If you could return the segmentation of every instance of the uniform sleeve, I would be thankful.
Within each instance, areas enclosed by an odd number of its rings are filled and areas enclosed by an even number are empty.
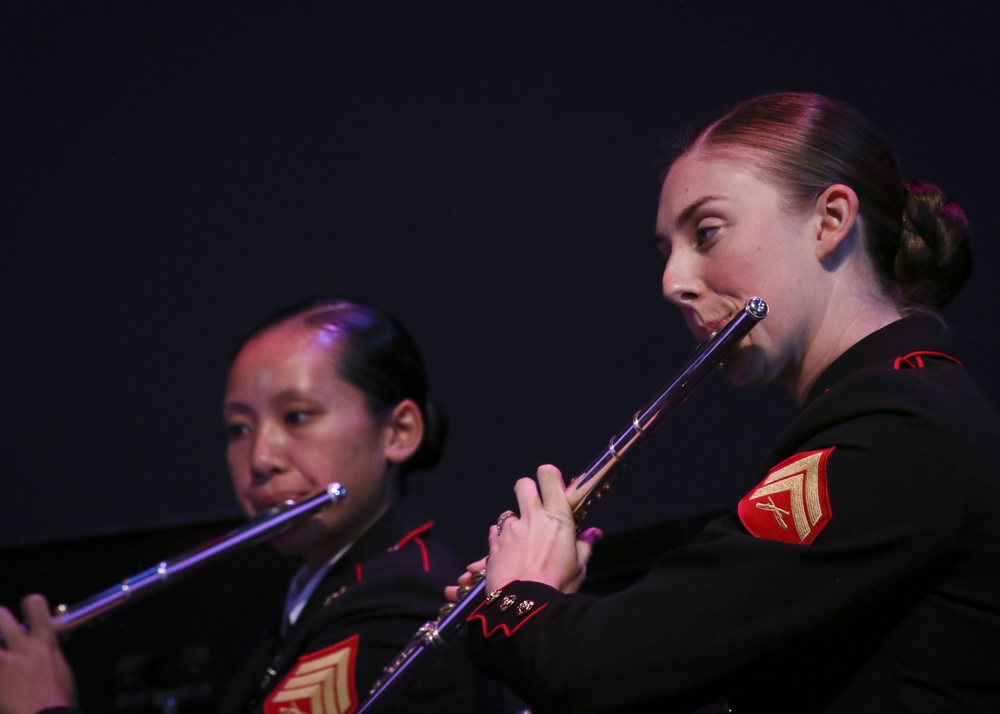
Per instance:
[[[467,646],[483,673],[505,682],[541,712],[642,711],[651,702],[689,709],[725,695],[727,686],[738,679],[745,683],[759,667],[773,671],[827,657],[833,648],[849,660],[852,647],[860,652],[922,587],[954,543],[962,514],[962,491],[948,473],[962,467],[960,451],[920,408],[865,410],[853,405],[842,413],[824,414],[817,428],[799,441],[789,458],[828,450],[824,470],[827,518],[810,542],[788,542],[751,535],[735,514],[712,523],[693,543],[665,555],[644,579],[631,588],[603,598],[563,594],[535,583],[513,582],[472,613]],[[518,605],[530,599],[530,612],[518,613]]]

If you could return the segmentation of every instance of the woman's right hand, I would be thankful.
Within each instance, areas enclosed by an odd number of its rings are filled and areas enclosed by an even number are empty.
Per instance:
[[[458,586],[472,585],[474,574],[485,570],[488,591],[499,588],[514,580],[527,580],[547,584],[566,593],[575,592],[582,583],[593,547],[602,536],[602,531],[593,527],[577,535],[572,510],[567,499],[561,473],[552,465],[543,465],[537,469],[537,482],[527,478],[520,479],[515,486],[520,515],[505,515],[491,528],[489,538],[490,556],[468,566],[468,570],[458,580]],[[457,601],[457,586],[446,588],[445,595],[450,600]]]
[[[22,602],[22,611],[27,627],[25,632],[7,608],[0,607],[0,630],[4,643],[0,650],[0,714],[35,714],[46,707],[71,706],[75,699],[75,684],[73,674],[62,653],[47,600],[42,595],[27,595]]]

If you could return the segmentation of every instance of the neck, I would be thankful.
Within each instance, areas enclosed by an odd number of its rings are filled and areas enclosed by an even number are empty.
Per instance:
[[[834,297],[828,305],[838,305],[836,310],[828,308],[806,352],[799,371],[786,385],[798,405],[803,404],[811,388],[824,370],[852,346],[869,335],[902,317],[898,307],[885,299],[868,296],[854,295],[846,299]]]
[[[381,519],[398,500],[390,489],[376,507],[362,514],[357,514],[346,522],[341,524],[332,534],[319,540],[311,547],[302,553],[303,561],[307,571],[310,576],[323,566],[335,555],[340,551],[353,544]]]

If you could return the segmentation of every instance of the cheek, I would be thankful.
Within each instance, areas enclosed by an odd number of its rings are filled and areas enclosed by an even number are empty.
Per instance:
[[[360,470],[367,471],[372,465],[383,457],[381,450],[381,431],[367,420],[359,419],[342,424],[337,429],[332,429],[326,441],[327,445],[327,452],[332,458],[355,471]]]
[[[739,296],[764,290],[769,279],[769,273],[773,268],[764,248],[744,233],[730,235],[705,255],[697,264],[698,273],[708,287],[719,293],[732,293]]]
[[[788,304],[794,307],[795,284],[801,282],[802,277],[788,259],[787,255],[780,252],[769,251],[767,246],[758,245],[733,256],[731,260],[722,261],[717,267],[717,280],[743,299],[758,295],[765,300],[773,311],[782,312]]]
[[[249,516],[253,516],[257,513],[253,508],[248,495],[252,489],[253,480],[250,473],[249,460],[244,449],[232,446],[227,449],[226,459],[229,474],[235,497],[242,510]]]
[[[337,438],[328,438],[300,450],[294,458],[296,469],[310,484],[314,490],[324,489],[332,482],[339,482],[356,494],[368,487],[370,481],[374,478],[373,459],[362,434],[358,434],[353,437],[349,434],[338,434]]]
[[[238,486],[249,481],[249,460],[244,449],[230,445],[226,451],[226,461],[229,473],[234,486]]]
[[[383,478],[385,470],[382,461],[376,458],[371,450],[355,444],[336,454],[328,468],[324,469],[326,481],[315,485],[326,487],[329,481],[340,481],[346,486],[351,486],[356,493],[369,492],[377,488]]]
[[[234,493],[237,503],[241,509],[248,518],[252,518],[260,514],[254,506],[249,496],[250,491],[249,482],[239,481],[233,478]]]
[[[359,433],[358,438],[345,443],[336,453],[328,469],[324,469],[327,480],[322,483],[313,475],[317,487],[325,488],[331,480],[340,482],[348,491],[347,503],[361,510],[367,509],[372,501],[380,499],[390,477],[387,472],[384,457],[379,451],[375,442],[364,438]]]

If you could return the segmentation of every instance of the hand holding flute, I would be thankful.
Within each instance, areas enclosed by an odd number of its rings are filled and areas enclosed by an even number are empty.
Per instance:
[[[463,635],[467,618],[483,599],[484,592],[490,593],[485,602],[490,603],[497,585],[501,586],[516,578],[527,578],[520,561],[531,564],[534,581],[572,592],[582,582],[592,546],[602,536],[598,529],[585,530],[577,540],[575,526],[585,518],[590,504],[608,489],[610,480],[629,455],[645,442],[658,427],[739,344],[757,322],[767,316],[767,303],[757,296],[746,301],[743,309],[702,343],[691,360],[652,401],[634,415],[630,424],[611,439],[606,449],[579,475],[563,488],[560,471],[550,466],[539,467],[540,492],[531,479],[521,479],[515,488],[525,527],[540,532],[520,541],[517,552],[487,566],[487,558],[472,564],[460,578],[458,586],[445,587],[445,597],[452,601],[443,608],[438,619],[421,627],[411,641],[388,666],[358,710],[358,714],[370,714],[383,711],[405,696],[407,687],[446,648]],[[506,511],[491,528],[490,543],[491,552],[501,553],[500,540],[509,521],[515,517],[512,511]],[[542,547],[531,545],[537,536]],[[511,604],[504,603],[500,609],[507,610]]]
[[[267,319],[241,343],[228,373],[223,408],[227,461],[236,499],[251,521],[233,533],[175,559],[163,561],[82,603],[59,608],[51,618],[43,598],[31,598],[26,604],[24,628],[7,611],[0,634],[11,639],[4,675],[17,682],[32,682],[25,687],[0,685],[10,705],[1,714],[35,714],[45,706],[65,705],[72,700],[72,683],[54,635],[162,587],[238,545],[267,539],[275,550],[300,560],[301,567],[289,587],[288,605],[275,607],[272,622],[288,636],[276,638],[260,632],[260,661],[218,691],[218,710],[256,712],[304,708],[296,678],[303,668],[333,682],[330,693],[344,712],[357,691],[367,691],[386,662],[439,607],[441,591],[459,568],[447,546],[432,532],[433,520],[404,495],[402,484],[414,472],[433,468],[442,454],[447,420],[428,392],[426,373],[415,343],[398,320],[377,308],[333,297],[294,305]],[[462,660],[441,669],[439,680],[425,689],[420,700],[407,703],[407,712],[469,711],[475,694],[472,667]],[[109,710],[112,702],[96,705],[85,688],[82,704],[92,712]]]
[[[46,599],[40,595],[29,595],[22,600],[21,609],[27,628],[22,628],[8,608],[0,607],[0,632],[6,644],[0,649],[0,714],[33,714],[45,708],[70,706],[75,700],[75,680],[59,646],[55,623]]]
[[[518,516],[508,511],[489,529],[489,557],[468,566],[468,571],[459,578],[458,585],[446,589],[447,600],[457,602],[459,586],[471,586],[476,573],[486,570],[486,590],[490,592],[514,580],[529,580],[546,584],[567,593],[578,591],[586,575],[586,568],[594,546],[604,534],[597,528],[588,528],[578,534],[572,509],[560,471],[552,465],[542,465],[537,470],[537,482],[529,478],[518,479],[514,489],[518,504]]]

